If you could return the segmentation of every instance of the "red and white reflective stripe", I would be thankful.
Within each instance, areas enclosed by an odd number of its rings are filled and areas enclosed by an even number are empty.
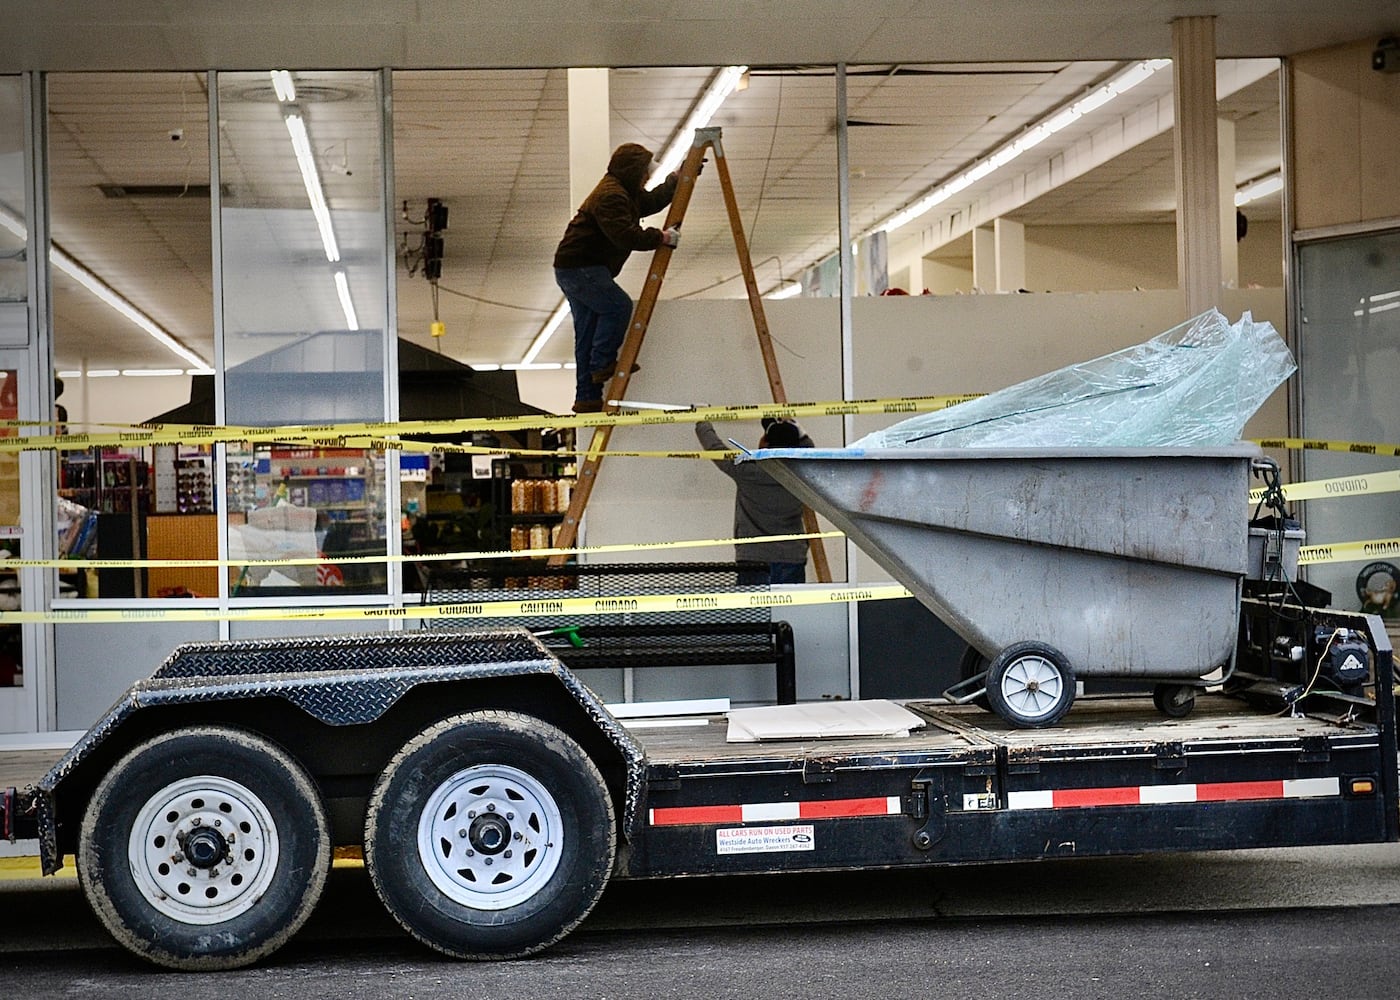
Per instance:
[[[1333,797],[1340,795],[1340,780],[1336,777],[1233,782],[1021,791],[1008,793],[1008,809],[1017,810],[1210,802],[1265,800],[1298,798]]]
[[[648,811],[651,826],[697,825],[825,819],[835,819],[874,816],[898,815],[903,812],[900,796],[831,800],[656,808]]]

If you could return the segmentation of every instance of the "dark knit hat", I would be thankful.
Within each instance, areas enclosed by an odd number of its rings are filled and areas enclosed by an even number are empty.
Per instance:
[[[798,447],[802,435],[800,430],[795,423],[779,420],[769,425],[766,430],[766,438],[768,447],[775,448],[789,448]]]

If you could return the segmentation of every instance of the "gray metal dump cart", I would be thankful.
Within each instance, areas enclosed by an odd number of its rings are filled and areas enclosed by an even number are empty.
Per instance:
[[[1068,711],[1075,695],[1075,676],[1158,679],[1158,706],[1171,713],[1173,704],[1162,695],[1178,686],[1189,697],[1200,678],[1232,660],[1237,633],[1240,594],[1248,559],[1248,491],[1252,464],[1261,454],[1256,446],[1242,442],[1214,448],[948,449],[767,449],[746,456],[836,525],[961,637],[985,665],[985,691],[971,690],[961,700],[982,699],[1008,722],[1027,727],[1052,725]]]

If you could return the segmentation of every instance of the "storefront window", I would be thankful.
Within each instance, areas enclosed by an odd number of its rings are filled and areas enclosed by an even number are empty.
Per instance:
[[[19,77],[0,77],[0,344],[19,347],[27,342],[26,204],[25,189],[23,90]],[[19,454],[0,452],[0,554],[10,557],[21,557]],[[22,627],[12,624],[0,626],[0,688],[19,688],[24,682]],[[0,369],[0,420],[14,421],[19,418],[19,372]],[[21,607],[19,574],[11,569],[0,574],[0,608],[14,610]],[[17,431],[16,427],[0,427],[0,437],[14,437]]]
[[[1400,376],[1400,292],[1400,232],[1393,231],[1318,242],[1298,249],[1299,347],[1303,434],[1309,438],[1365,443],[1400,442],[1400,418],[1393,403],[1394,387]],[[1309,544],[1390,539],[1400,535],[1400,510],[1389,493],[1312,500],[1306,506],[1306,527]],[[1372,561],[1315,565],[1308,569],[1308,581],[1331,592],[1334,606],[1367,610],[1393,620],[1400,618],[1400,559],[1382,551]],[[1303,454],[1306,480],[1354,477],[1395,469],[1397,459],[1360,453],[1308,451]]]
[[[219,74],[220,142],[219,148],[225,415],[228,425],[270,426],[378,421],[387,418],[386,369],[389,357],[381,76],[372,72],[272,72]],[[291,596],[348,587],[361,592],[384,592],[387,545],[383,453],[289,442],[228,447],[229,559],[294,560],[293,565],[233,567],[230,591],[235,597]],[[380,562],[339,564],[336,555],[377,557]]]
[[[0,555],[6,558],[20,557],[21,553],[19,454],[12,452],[0,452]],[[0,687],[20,686],[23,682],[23,645],[20,625],[8,624],[0,627]],[[18,372],[11,370],[0,371],[0,421],[16,421],[19,416],[18,393]],[[21,605],[18,574],[10,570],[0,573],[0,609],[19,610]],[[17,432],[17,427],[0,424],[0,437],[13,437]]]
[[[230,559],[258,562],[232,568],[229,589],[234,597],[285,596],[311,593],[382,593],[385,588],[385,454],[361,449],[299,447],[270,444],[229,446]]]

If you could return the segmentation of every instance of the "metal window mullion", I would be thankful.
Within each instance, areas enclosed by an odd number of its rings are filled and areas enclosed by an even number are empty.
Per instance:
[[[217,70],[207,70],[210,204],[211,218],[211,257],[212,261],[215,401],[214,424],[224,426],[226,418],[225,374],[226,370],[223,261],[221,221],[222,203],[219,114],[219,75]],[[231,596],[230,575],[222,562],[228,558],[229,513],[227,444],[217,443],[214,447],[215,464],[214,468],[219,500],[216,506],[217,555],[220,562],[218,594],[220,610],[228,611]],[[218,620],[219,639],[230,639],[231,622],[222,614]]]

